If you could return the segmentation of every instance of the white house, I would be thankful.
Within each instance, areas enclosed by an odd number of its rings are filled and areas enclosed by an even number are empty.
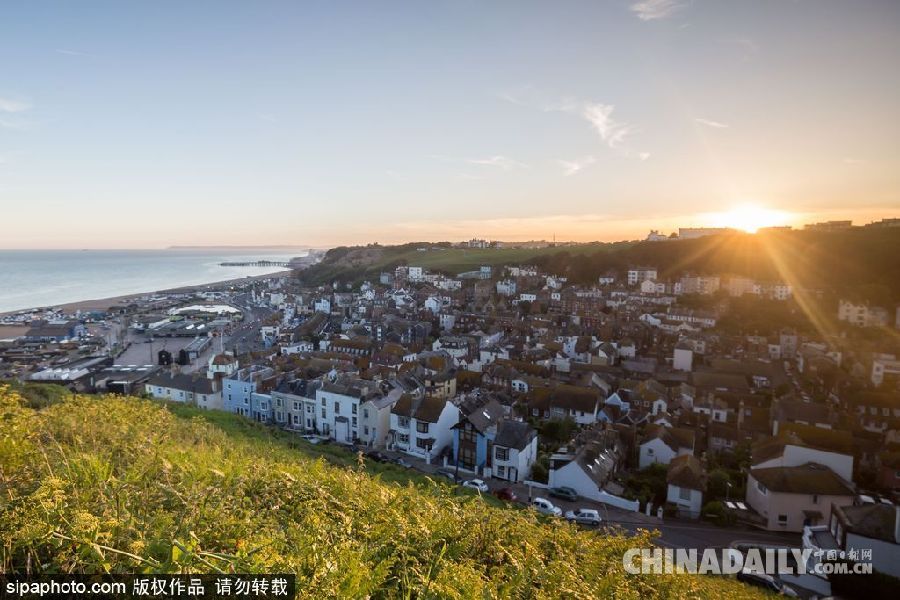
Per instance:
[[[158,373],[147,380],[144,386],[145,392],[155,398],[196,405],[201,408],[208,409],[223,410],[223,405],[222,393],[218,386],[218,380],[200,377],[196,374],[187,374],[167,372]]]
[[[402,389],[398,388],[393,390],[387,396],[375,396],[363,402],[360,411],[359,440],[367,446],[377,448],[385,448],[390,439],[390,419],[391,409],[403,394]]]
[[[459,408],[448,399],[430,396],[422,397],[404,393],[391,409],[390,420],[390,429],[393,435],[391,446],[395,449],[429,461],[453,441],[452,427],[459,422]]]
[[[338,379],[333,382],[329,381],[324,383],[316,392],[315,397],[317,407],[316,422],[318,430],[322,435],[328,436],[340,443],[348,444],[359,438],[359,428],[360,404],[371,398],[381,394],[375,388],[374,383],[362,380]]]
[[[655,463],[668,464],[677,456],[693,454],[694,444],[694,432],[688,429],[650,425],[646,430],[644,441],[640,444],[639,459],[639,469],[643,469]]]
[[[679,515],[691,518],[700,518],[703,503],[703,495],[706,489],[707,478],[705,470],[700,461],[692,455],[686,454],[672,458],[667,475],[667,502],[677,508]]]
[[[498,426],[492,449],[492,476],[497,479],[506,480],[515,483],[522,481],[530,476],[532,467],[537,459],[538,451],[538,439],[535,430],[527,423],[507,419],[500,422]]]

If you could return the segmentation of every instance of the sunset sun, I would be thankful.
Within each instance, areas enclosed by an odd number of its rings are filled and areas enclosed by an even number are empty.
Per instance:
[[[744,204],[735,207],[728,211],[714,214],[712,219],[715,226],[722,227],[727,227],[744,231],[750,233],[755,233],[761,228],[785,225],[789,222],[789,214],[784,211],[771,209],[753,204]]]

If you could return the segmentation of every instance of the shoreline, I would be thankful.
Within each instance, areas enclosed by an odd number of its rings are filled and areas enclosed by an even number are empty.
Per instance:
[[[0,312],[0,317],[49,308],[58,309],[65,313],[73,313],[79,310],[83,311],[94,310],[106,310],[121,304],[127,301],[136,299],[153,294],[176,293],[195,291],[212,287],[217,287],[225,285],[289,275],[299,269],[287,269],[261,275],[249,275],[244,277],[228,279],[207,283],[176,287],[94,299],[88,299],[60,304],[47,305],[36,307],[30,307]],[[16,326],[20,324],[0,325],[0,335],[2,335],[3,328]]]

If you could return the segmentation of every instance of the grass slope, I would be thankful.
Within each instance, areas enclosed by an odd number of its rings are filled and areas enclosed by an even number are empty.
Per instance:
[[[299,597],[364,597],[515,598],[552,597],[597,598],[701,597],[735,598],[756,596],[756,591],[726,579],[694,576],[630,576],[623,573],[620,560],[626,548],[650,541],[586,532],[560,522],[544,522],[530,512],[493,508],[474,495],[454,493],[443,484],[389,481],[355,466],[336,466],[234,416],[211,413],[211,421],[188,410],[173,411],[157,403],[137,398],[72,396],[51,404],[35,403],[8,387],[0,387],[0,572],[296,572]]]

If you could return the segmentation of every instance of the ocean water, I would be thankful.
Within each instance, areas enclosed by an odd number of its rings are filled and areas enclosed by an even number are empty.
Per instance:
[[[141,293],[177,287],[203,284],[282,271],[281,267],[223,267],[218,263],[260,260],[286,261],[293,257],[306,255],[308,251],[299,249],[251,250],[172,249],[160,250],[0,250],[0,312]]]

